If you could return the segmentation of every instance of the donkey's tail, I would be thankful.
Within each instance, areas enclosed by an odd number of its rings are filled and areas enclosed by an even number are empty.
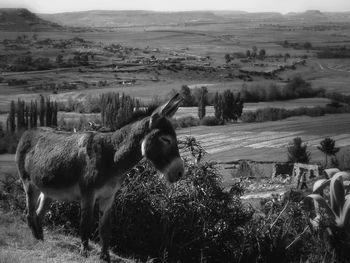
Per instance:
[[[27,132],[24,132],[17,146],[15,158],[16,163],[19,175],[23,181],[27,180],[31,180],[29,175],[25,170],[25,162],[26,154],[28,151],[32,146],[32,139],[31,132],[29,131],[25,131]]]

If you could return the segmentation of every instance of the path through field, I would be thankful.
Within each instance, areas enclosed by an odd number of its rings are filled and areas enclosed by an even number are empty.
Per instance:
[[[178,135],[181,139],[186,136],[193,136],[202,143],[202,145],[209,154],[210,158],[215,160],[224,162],[242,159],[248,159],[260,161],[287,161],[287,144],[296,137],[300,137],[307,143],[312,154],[312,161],[322,161],[324,157],[316,147],[325,137],[331,137],[335,140],[338,147],[350,146],[350,114],[338,114],[336,115],[328,115],[320,117],[296,117],[281,121],[258,123],[240,123],[222,126],[212,126],[214,127],[202,126],[194,127],[183,129],[178,131]]]

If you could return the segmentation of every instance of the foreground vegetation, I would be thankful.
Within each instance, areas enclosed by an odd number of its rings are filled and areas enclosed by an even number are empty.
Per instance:
[[[240,197],[245,191],[239,183],[235,184],[227,191],[222,188],[221,177],[214,163],[202,161],[198,156],[204,154],[203,149],[193,140],[186,140],[184,144],[189,153],[186,163],[188,173],[181,181],[169,187],[164,182],[147,163],[143,163],[130,172],[123,188],[118,192],[115,202],[115,212],[113,216],[112,241],[114,253],[146,261],[151,258],[161,262],[349,262],[347,257],[338,257],[338,251],[322,235],[330,223],[324,221],[317,232],[311,225],[309,218],[315,212],[309,202],[301,202],[309,192],[302,192],[290,189],[283,199],[275,199],[271,201],[262,201],[260,205],[253,207],[248,204],[243,204]],[[80,208],[78,203],[53,202],[45,218],[45,225],[51,230],[74,235],[78,234]],[[2,184],[5,186],[0,198],[1,211],[24,211],[24,197],[22,187],[19,182],[10,178]],[[6,240],[0,245],[10,251],[11,244],[7,244]],[[96,230],[91,238],[97,242]],[[75,245],[71,245],[73,253],[77,253]],[[193,164],[192,159],[198,159],[199,163]],[[98,212],[94,218],[98,220]]]

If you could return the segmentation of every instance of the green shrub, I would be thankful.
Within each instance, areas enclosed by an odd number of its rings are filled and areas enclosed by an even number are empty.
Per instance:
[[[244,191],[240,183],[233,184],[230,190],[223,190],[222,179],[214,163],[200,161],[195,164],[186,161],[187,174],[178,182],[169,186],[159,177],[154,169],[146,162],[129,172],[122,188],[116,195],[112,230],[112,248],[118,254],[123,254],[144,260],[152,258],[161,262],[237,262],[244,263],[257,262],[261,263],[276,262],[307,262],[311,263],[322,262],[350,262],[346,257],[339,261],[332,257],[332,251],[322,237],[309,227],[309,215],[313,211],[305,209],[301,201],[305,192],[291,191],[281,200],[275,199],[266,203],[261,213],[243,205],[240,198]],[[58,228],[72,234],[79,235],[80,206],[77,202],[69,203],[56,201],[52,203],[45,217],[45,224],[56,229]],[[24,193],[20,181],[14,176],[0,194],[0,208],[23,211],[25,203]],[[189,138],[184,142],[195,147],[186,147],[195,158],[199,152],[194,139]],[[96,206],[95,213],[95,227],[91,237],[97,241],[97,221],[99,214]]]
[[[187,165],[188,174],[184,179],[169,188],[154,173],[153,169],[147,169],[142,173],[136,173],[128,177],[125,188],[117,195],[116,202],[115,218],[112,231],[113,241],[119,253],[135,253],[146,258],[150,256],[160,258],[165,254],[172,261],[180,260],[182,262],[198,262],[203,256],[210,262],[222,262],[228,259],[234,260],[237,256],[232,248],[238,246],[241,235],[240,229],[251,217],[252,211],[244,208],[239,198],[242,191],[240,185],[234,185],[230,192],[225,192],[221,185],[221,179],[217,172],[215,165],[211,163],[200,163],[196,165]]]
[[[16,151],[17,145],[21,136],[22,132],[17,133],[13,134],[6,132],[3,137],[0,137],[0,154],[8,153],[10,154],[14,154]]]
[[[242,113],[241,120],[244,122],[258,122],[273,121],[282,120],[294,116],[304,116],[302,115],[313,117],[324,116],[325,114],[329,114],[350,113],[350,106],[333,107],[329,105],[325,107],[314,107],[310,108],[306,107],[302,107],[288,110],[283,108],[267,108],[259,109],[255,111],[250,111]]]
[[[220,125],[222,124],[220,120],[213,116],[207,116],[200,120],[200,125],[207,126],[215,126]]]
[[[0,210],[6,212],[11,211],[15,211],[24,212],[26,203],[24,191],[23,186],[16,173],[6,173],[0,175]]]
[[[182,117],[174,119],[171,120],[172,123],[174,128],[176,129],[179,128],[185,128],[194,126],[198,126],[200,122],[198,118],[195,118],[191,116],[185,116],[187,117]]]

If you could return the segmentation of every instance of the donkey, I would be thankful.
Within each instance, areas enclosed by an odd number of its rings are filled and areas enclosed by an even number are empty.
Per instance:
[[[43,240],[42,219],[51,199],[62,200],[80,200],[81,208],[80,230],[82,245],[82,253],[87,256],[89,236],[92,230],[94,202],[99,202],[99,208],[102,214],[99,224],[99,233],[101,241],[101,259],[110,262],[109,245],[111,222],[110,217],[115,194],[120,187],[128,172],[144,157],[150,161],[156,169],[163,173],[168,182],[172,183],[180,179],[184,173],[184,164],[179,154],[176,134],[172,125],[168,118],[173,116],[177,110],[182,99],[178,94],[162,106],[156,109],[151,115],[143,119],[125,126],[114,132],[105,133],[93,132],[83,132],[79,133],[59,132],[49,128],[42,128],[26,131],[21,138],[16,151],[16,162],[18,170],[26,195],[27,221],[36,239]]]

